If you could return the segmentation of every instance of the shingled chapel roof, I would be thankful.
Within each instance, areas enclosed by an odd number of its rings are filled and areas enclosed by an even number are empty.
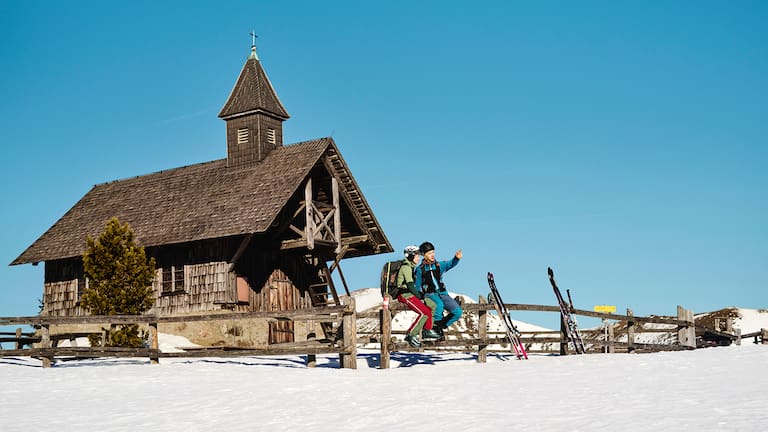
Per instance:
[[[131,226],[139,243],[146,247],[208,239],[251,233],[264,233],[322,156],[332,158],[340,168],[342,178],[341,192],[377,233],[375,240],[380,245],[378,251],[375,247],[368,253],[391,252],[391,246],[384,236],[331,138],[323,138],[276,148],[261,162],[237,168],[227,167],[224,159],[162,171],[142,176],[96,185],[47,231],[10,264],[33,263],[79,256],[84,252],[86,235],[97,237],[109,219],[115,217]]]
[[[261,111],[283,120],[289,119],[289,115],[280,101],[259,60],[254,46],[252,52],[245,64],[226,103],[218,116],[223,119],[239,115]]]

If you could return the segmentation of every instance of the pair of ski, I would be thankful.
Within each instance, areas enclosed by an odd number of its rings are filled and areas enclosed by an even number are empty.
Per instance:
[[[576,353],[581,354],[586,352],[583,341],[578,331],[577,324],[571,312],[573,306],[569,290],[567,290],[568,299],[568,303],[566,303],[554,279],[554,274],[552,269],[548,267],[548,273],[549,279],[557,299],[564,328],[568,339],[573,346]],[[521,335],[513,322],[496,286],[493,274],[489,272],[487,277],[491,292],[488,297],[490,302],[494,304],[497,312],[504,322],[508,339],[513,347],[518,359],[528,358],[524,347],[521,341]]]
[[[489,302],[493,304],[499,316],[505,324],[505,328],[508,340],[513,348],[518,359],[528,359],[527,353],[524,346],[521,341],[521,335],[517,328],[513,322],[496,286],[493,274],[488,271],[487,279],[491,291],[488,297]]]
[[[548,266],[548,276],[556,296],[560,310],[563,325],[568,339],[573,346],[576,353],[579,354],[584,354],[586,351],[583,341],[578,331],[576,322],[571,312],[574,309],[569,290],[567,290],[568,302],[566,303],[554,279],[553,270]]]

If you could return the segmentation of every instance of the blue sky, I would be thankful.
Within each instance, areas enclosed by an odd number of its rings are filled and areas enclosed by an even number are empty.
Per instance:
[[[449,289],[475,296],[487,293],[486,272],[492,271],[507,303],[555,304],[545,271],[551,265],[562,288],[571,290],[576,307],[587,309],[604,303],[639,314],[673,314],[678,303],[699,313],[729,306],[768,308],[768,204],[766,199],[768,154],[768,5],[764,2],[427,2],[207,2],[7,2],[0,4],[0,104],[1,180],[0,316],[34,315],[42,292],[43,266],[7,266],[95,184],[225,157],[225,123],[217,117],[248,54],[251,28],[257,30],[260,59],[291,118],[285,124],[285,143],[332,135],[394,247],[398,250],[429,239],[445,260],[462,247],[465,260],[445,277]],[[347,260],[342,266],[352,289],[375,286],[381,264],[397,254]],[[512,316],[553,327],[556,317]]]

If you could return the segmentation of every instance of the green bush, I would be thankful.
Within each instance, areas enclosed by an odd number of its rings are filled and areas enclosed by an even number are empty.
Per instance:
[[[121,225],[117,218],[112,218],[107,222],[104,232],[96,239],[87,236],[87,249],[83,256],[84,275],[89,279],[89,287],[85,291],[81,299],[81,305],[94,315],[139,315],[152,307],[155,299],[152,284],[155,274],[155,258],[147,259],[144,249],[136,244],[132,230],[128,224]],[[140,336],[137,325],[127,325],[115,330],[108,331],[106,346],[141,347],[146,340],[146,335]],[[100,345],[100,337],[97,342],[91,341],[92,345]]]

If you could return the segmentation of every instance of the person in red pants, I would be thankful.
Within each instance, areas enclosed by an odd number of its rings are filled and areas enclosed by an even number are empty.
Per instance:
[[[398,290],[397,300],[405,305],[418,315],[409,328],[405,340],[413,347],[420,347],[421,343],[420,336],[422,332],[425,339],[436,339],[440,336],[432,330],[433,322],[433,310],[422,301],[414,283],[413,273],[421,258],[418,246],[407,246],[404,251],[405,258],[397,275],[396,282],[396,286]]]

